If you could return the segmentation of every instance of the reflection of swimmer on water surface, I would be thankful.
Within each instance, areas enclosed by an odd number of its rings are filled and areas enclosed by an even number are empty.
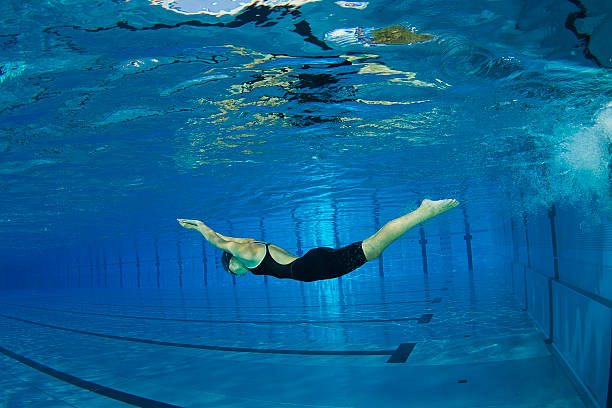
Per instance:
[[[321,1],[319,0],[248,0],[244,1],[228,0],[149,0],[150,4],[154,6],[161,6],[167,10],[186,15],[207,14],[219,17],[225,15],[233,15],[251,6],[280,7],[298,7],[307,3]],[[336,1],[335,4],[341,7],[362,10],[368,6],[369,2],[347,1]]]
[[[199,14],[206,14],[218,17],[226,15],[236,15],[235,20],[228,23],[221,23],[197,22],[197,26],[218,26],[237,27],[252,22],[264,26],[270,23],[270,13],[277,7],[290,8],[292,18],[302,18],[298,8],[306,3],[320,1],[318,0],[256,0],[240,2],[232,0],[149,0],[151,5],[161,6],[166,9],[177,13],[190,15]],[[325,39],[334,42],[339,45],[359,44],[363,46],[400,45],[423,43],[434,39],[435,35],[424,33],[417,33],[416,28],[397,24],[380,28],[360,27],[334,30],[325,34]],[[294,32],[302,36],[306,42],[309,42],[325,50],[332,49],[314,35],[309,24],[306,20],[302,20],[295,24]],[[368,6],[368,2],[338,1],[334,3],[342,8],[364,9]],[[285,9],[283,16],[287,14]]]
[[[417,33],[415,27],[407,27],[400,25],[392,25],[378,29],[358,27],[354,28],[333,30],[325,35],[325,40],[333,41],[341,45],[355,44],[358,43],[364,46],[391,45],[399,45],[421,43],[429,41],[436,37],[433,35],[424,33],[424,34]]]
[[[279,20],[287,16],[295,21],[293,31],[303,37],[305,41],[313,44],[324,50],[332,49],[313,34],[310,25],[301,15],[299,7],[307,3],[321,1],[319,0],[255,0],[247,1],[225,0],[149,0],[151,5],[160,6],[167,10],[186,15],[204,14],[219,17],[230,15],[235,16],[232,21],[224,22],[217,22],[194,20],[179,22],[174,26],[185,25],[200,27],[221,27],[236,28],[253,22],[257,26],[265,27],[276,24]],[[157,29],[155,27],[137,28],[132,29]]]
[[[156,6],[160,6],[167,10],[181,14],[188,15],[206,14],[220,17],[226,15],[235,15],[248,8],[253,7],[265,7],[269,8],[278,7],[298,7],[306,3],[319,1],[321,0],[263,0],[265,1],[255,0],[240,1],[232,0],[149,0],[150,4]]]

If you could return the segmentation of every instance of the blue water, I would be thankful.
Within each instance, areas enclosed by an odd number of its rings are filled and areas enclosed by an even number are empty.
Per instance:
[[[511,295],[504,245],[509,240],[498,232],[501,219],[562,203],[577,209],[577,223],[588,232],[609,216],[609,152],[612,130],[612,73],[586,52],[586,43],[565,26],[569,15],[579,9],[571,2],[433,1],[371,2],[346,7],[330,1],[298,3],[264,2],[229,13],[233,2],[116,0],[111,2],[6,0],[2,7],[0,34],[0,323],[1,407],[155,406],[152,401],[180,406],[249,407],[304,406],[329,407],[585,407],[580,390],[546,347],[538,327]],[[222,271],[218,250],[176,224],[176,218],[196,218],[225,235],[269,240],[300,256],[316,246],[338,247],[368,237],[389,220],[414,210],[424,198],[457,198],[461,206],[410,231],[378,259],[339,279],[309,284],[258,276],[233,277]],[[423,42],[393,45],[372,42],[373,31],[394,25],[434,36]],[[401,364],[386,363],[405,344],[411,351]]]

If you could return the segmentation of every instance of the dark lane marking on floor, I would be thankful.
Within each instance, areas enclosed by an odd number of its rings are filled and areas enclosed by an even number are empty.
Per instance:
[[[233,306],[208,306],[160,305],[146,305],[124,304],[96,303],[85,303],[63,302],[67,306],[92,306],[115,307],[127,307],[150,308],[176,309],[185,310],[194,309],[192,310],[201,309],[205,310],[212,309],[289,309],[322,308],[321,304],[311,305],[299,305],[277,306],[241,306],[237,305]],[[439,303],[442,299],[440,296],[431,300],[422,300],[400,301],[369,303],[341,304],[325,304],[325,307],[346,307],[369,306],[382,306],[402,304],[423,303]],[[26,305],[0,302],[2,304],[20,306],[26,307]],[[54,302],[56,305],[58,302]]]
[[[361,323],[383,322],[416,321],[419,323],[428,323],[433,315],[425,314],[418,317],[414,317],[387,319],[371,319],[349,320],[322,320],[318,321],[314,320],[274,321],[248,320],[217,320],[195,319],[166,318],[160,317],[138,316],[107,314],[88,312],[82,312],[48,308],[42,308],[31,306],[23,306],[21,307],[49,311],[54,311],[64,313],[93,316],[127,319],[182,322],[197,323],[243,324],[332,324]]]
[[[394,354],[388,359],[387,363],[404,363],[407,359],[413,350],[416,344],[414,343],[401,343],[398,347]]]
[[[372,355],[395,355],[399,352],[403,355],[406,346],[400,350],[401,345],[395,350],[299,350],[277,349],[262,349],[238,347],[217,346],[168,342],[113,335],[91,332],[52,325],[0,314],[1,317],[34,325],[75,333],[104,338],[148,344],[185,348],[221,351],[262,353],[273,354],[315,355]],[[416,345],[416,343],[402,343],[405,344],[411,344]]]
[[[388,297],[394,295],[404,295],[408,293],[429,293],[438,291],[442,292],[448,290],[448,287],[440,287],[442,288],[424,289],[404,289],[395,291],[371,292],[355,294],[353,296],[357,298],[363,296],[383,296]],[[295,295],[297,296],[275,296],[276,301],[281,299],[286,300],[292,299],[303,300],[301,296]],[[37,300],[45,298],[52,298],[55,302],[58,298],[67,297],[73,300],[74,296],[57,296],[53,297],[47,296],[46,297],[38,296],[31,299]],[[266,301],[266,298],[256,297],[240,297],[244,300],[257,300]],[[323,299],[331,298],[334,296],[317,295],[318,298]],[[158,305],[141,305],[141,307],[158,307]],[[118,306],[133,306],[133,304],[118,304]],[[183,299],[178,296],[173,299],[183,301]],[[108,305],[104,303],[100,303],[96,305]],[[208,308],[212,306],[200,306],[204,308]],[[168,301],[172,300],[172,298],[168,299],[161,299]],[[392,304],[401,302],[389,302]],[[332,306],[344,306],[336,304]],[[110,298],[106,295],[105,300]],[[304,307],[300,305],[294,307]],[[280,308],[285,306],[276,306]]]
[[[50,376],[78,387],[104,396],[116,400],[139,407],[154,408],[182,408],[179,406],[142,397],[124,392],[95,383],[83,379],[57,370],[22,356],[0,346],[0,352],[6,356]]]
[[[421,316],[421,317],[418,321],[419,324],[425,324],[430,323],[431,320],[433,316],[433,314],[425,314]]]

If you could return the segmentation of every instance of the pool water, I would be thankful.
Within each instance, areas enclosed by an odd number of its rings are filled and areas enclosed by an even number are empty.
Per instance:
[[[465,4],[448,0],[388,2],[150,0],[118,0],[94,3],[81,0],[5,1],[0,21],[0,207],[0,407],[170,407],[609,407],[611,288],[609,280],[609,162],[612,127],[612,76],[605,38],[609,24],[605,3],[593,1],[504,2],[479,0]],[[299,256],[318,246],[339,247],[368,237],[389,221],[417,208],[422,199],[456,198],[461,206],[413,228],[375,260],[338,279],[307,283],[264,276],[231,276],[222,269],[219,250],[177,224],[176,218],[200,219],[221,234],[270,241]]]

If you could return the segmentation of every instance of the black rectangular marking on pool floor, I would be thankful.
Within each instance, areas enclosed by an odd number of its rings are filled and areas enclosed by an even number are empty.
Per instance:
[[[138,396],[100,385],[66,373],[54,369],[15,353],[0,346],[0,352],[6,356],[50,376],[78,387],[125,403],[141,407],[152,408],[182,408],[179,406]]]
[[[423,314],[418,320],[418,324],[423,324],[430,323],[431,320],[433,316],[433,314]]]
[[[387,361],[387,363],[404,363],[407,359],[415,347],[416,343],[403,343],[398,346],[397,350],[390,357]]]

